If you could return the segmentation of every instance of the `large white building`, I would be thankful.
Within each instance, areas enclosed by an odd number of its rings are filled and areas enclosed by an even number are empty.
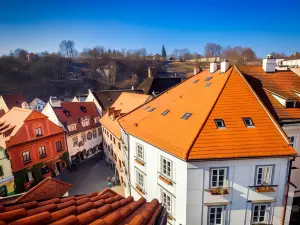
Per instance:
[[[66,133],[67,144],[69,156],[72,161],[76,158],[79,160],[83,160],[88,157],[96,153],[101,150],[102,140],[102,134],[100,120],[100,116],[93,102],[61,102],[56,98],[50,98],[50,100],[45,107],[42,113],[48,116],[49,120],[53,122],[64,129]]]
[[[234,67],[229,67],[229,62],[222,62],[221,69],[217,69],[217,65],[212,63],[209,71],[203,71],[172,88],[119,119],[121,130],[125,164],[128,168],[127,185],[126,195],[131,195],[136,198],[143,197],[147,199],[157,198],[169,211],[168,223],[178,225],[198,225],[202,224],[215,225],[285,224],[289,223],[294,186],[289,182],[291,165],[296,152],[289,144],[288,138],[238,69]]]

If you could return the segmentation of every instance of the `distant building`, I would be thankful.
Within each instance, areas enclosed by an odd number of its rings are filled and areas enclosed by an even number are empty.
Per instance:
[[[46,104],[45,102],[38,98],[36,98],[29,103],[30,107],[30,109],[39,110],[37,111],[42,111],[44,108]]]
[[[288,57],[283,60],[282,63],[283,66],[294,67],[300,67],[300,53],[297,52]]]
[[[120,181],[121,186],[125,189],[126,180],[125,182],[128,171],[124,170],[125,166],[129,162],[125,162],[124,159],[123,154],[127,154],[121,151],[121,137],[120,128],[119,124],[117,120],[124,115],[139,106],[150,100],[152,96],[141,94],[133,93],[129,93],[123,92],[112,105],[103,116],[100,120],[101,125],[102,123],[103,142],[105,157],[105,159],[108,164],[115,173],[115,177]]]
[[[30,53],[26,55],[26,60],[29,62],[34,61],[38,59],[38,55],[33,53]]]
[[[128,168],[130,193],[136,199],[143,197],[149,200],[155,197],[165,206],[168,212],[168,224],[177,225],[195,225],[204,224],[215,225],[268,224],[279,225],[289,223],[293,194],[295,186],[289,182],[291,165],[296,153],[290,145],[290,141],[271,114],[258,97],[240,71],[235,67],[230,67],[228,62],[221,62],[221,68],[217,70],[217,63],[212,63],[209,71],[204,70],[165,92],[122,117],[118,120],[121,127],[122,143],[123,152],[128,152]]]
[[[6,112],[7,112],[14,107],[19,107],[27,109],[29,109],[29,105],[26,100],[25,96],[21,94],[3,94],[5,95],[0,95],[0,109],[2,109]]]
[[[114,90],[110,90],[92,91],[90,88],[88,94],[86,101],[87,102],[94,102],[98,111],[102,117],[107,110],[107,109],[112,106],[112,105],[123,92],[134,93],[143,93],[143,91],[142,90],[126,89]]]
[[[92,102],[61,102],[56,99],[52,99],[52,101],[49,101],[46,106],[42,112],[43,114],[47,115],[52,122],[61,127],[66,131],[66,136],[69,156],[72,161],[76,159],[79,161],[83,160],[88,157],[93,155],[101,150],[102,138],[101,126],[100,122],[100,115],[97,110],[95,104]]]
[[[209,63],[218,62],[216,63],[221,62],[221,58],[218,56],[215,57],[204,57],[196,59],[187,60],[187,61],[192,62],[198,62],[196,61],[201,62],[205,62]]]
[[[72,102],[85,102],[87,98],[87,95],[77,95],[79,96],[74,96],[74,99],[73,97]]]
[[[45,178],[51,176],[53,174],[58,175],[61,169],[67,166],[67,161],[62,159],[63,154],[67,151],[65,137],[63,129],[53,123],[44,115],[38,111],[14,107],[0,119],[0,146],[7,151],[10,158],[12,171],[15,179],[16,191],[19,193],[29,189],[36,184]]]

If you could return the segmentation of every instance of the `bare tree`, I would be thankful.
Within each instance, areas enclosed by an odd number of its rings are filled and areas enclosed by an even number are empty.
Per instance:
[[[218,44],[212,43],[207,43],[204,48],[204,53],[205,57],[216,57],[220,56],[222,48],[222,46]]]
[[[275,58],[285,58],[286,56],[287,55],[283,52],[279,53],[280,52],[272,52],[271,55]]]
[[[256,55],[254,51],[250,48],[246,47],[248,48],[243,48],[241,54],[242,58],[243,56],[244,62],[248,62],[252,61],[256,59]]]
[[[70,40],[64,40],[60,43],[59,48],[61,53],[67,57],[70,58],[74,57],[77,53],[77,50],[75,48],[75,42]]]

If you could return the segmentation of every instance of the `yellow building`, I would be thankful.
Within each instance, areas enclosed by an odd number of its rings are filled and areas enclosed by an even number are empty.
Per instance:
[[[11,165],[10,161],[7,156],[5,150],[0,147],[0,196],[3,197],[5,196],[14,194],[15,189],[14,178],[12,172]]]

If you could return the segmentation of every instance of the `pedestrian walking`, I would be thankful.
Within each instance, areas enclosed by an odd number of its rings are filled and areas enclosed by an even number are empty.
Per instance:
[[[111,188],[111,184],[109,180],[107,184],[108,188]]]
[[[115,177],[112,177],[112,185],[115,186],[116,184],[116,182]]]

